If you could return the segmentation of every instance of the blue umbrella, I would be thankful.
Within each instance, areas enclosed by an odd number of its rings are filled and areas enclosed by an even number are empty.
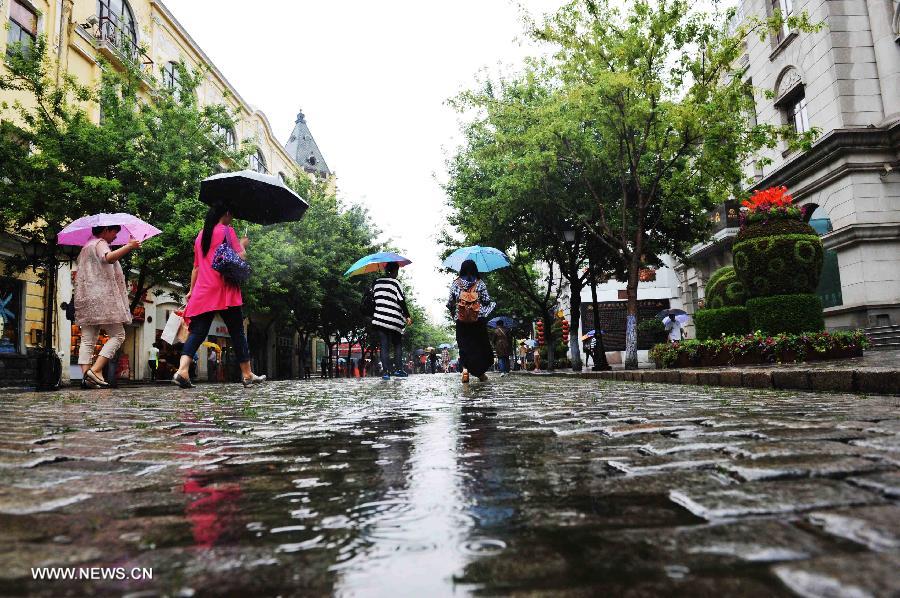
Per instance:
[[[463,262],[470,259],[475,261],[480,273],[488,272],[510,266],[509,258],[500,250],[490,247],[483,247],[477,245],[458,249],[444,260],[443,265],[448,268],[459,271]]]
[[[379,252],[364,257],[360,259],[355,263],[345,272],[345,276],[353,276],[383,270],[385,264],[389,262],[397,262],[401,267],[410,264],[410,260],[398,254],[390,252]]]
[[[488,321],[487,325],[493,328],[497,327],[499,322],[503,322],[504,327],[511,329],[517,327],[517,321],[511,317],[505,316],[498,316]]]
[[[453,345],[452,345],[448,343],[443,343],[438,346],[438,348],[443,349],[448,349],[448,350],[453,348]]]

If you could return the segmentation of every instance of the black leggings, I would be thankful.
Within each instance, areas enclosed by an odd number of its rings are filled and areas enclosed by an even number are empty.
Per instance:
[[[192,358],[207,337],[213,320],[216,314],[220,314],[229,332],[235,351],[236,358],[239,363],[250,362],[249,346],[244,332],[242,308],[237,305],[224,310],[202,313],[190,318],[189,335],[183,347],[181,354]]]

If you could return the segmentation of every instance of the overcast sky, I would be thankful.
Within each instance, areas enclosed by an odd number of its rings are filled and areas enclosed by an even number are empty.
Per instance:
[[[378,227],[415,263],[407,268],[420,300],[436,320],[442,317],[448,279],[437,272],[439,261],[435,239],[445,220],[445,197],[439,182],[444,179],[445,159],[459,139],[457,116],[445,101],[473,84],[479,70],[514,66],[537,49],[522,45],[521,7],[538,17],[561,6],[564,0],[456,0],[452,1],[390,0],[381,2],[257,0],[164,0],[167,6],[245,99],[266,114],[282,144],[292,130],[297,111],[301,108],[331,170],[337,174],[341,198],[367,205]]]

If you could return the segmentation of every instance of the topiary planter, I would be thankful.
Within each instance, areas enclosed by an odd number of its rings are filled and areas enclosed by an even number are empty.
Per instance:
[[[748,226],[739,232],[732,249],[734,266],[737,278],[742,284],[749,298],[777,295],[807,294],[814,292],[818,285],[823,262],[824,250],[821,240],[813,228],[803,221],[791,219],[781,219],[756,223]]]
[[[746,295],[743,282],[738,279],[734,266],[726,266],[713,273],[708,282],[705,289],[705,308],[710,309],[717,309],[725,307],[745,305]]]
[[[752,298],[747,303],[752,330],[760,331],[766,334],[816,332],[824,329],[823,307],[820,298],[813,294],[794,294]]]

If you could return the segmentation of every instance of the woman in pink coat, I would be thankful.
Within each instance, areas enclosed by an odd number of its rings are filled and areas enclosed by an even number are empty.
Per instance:
[[[183,347],[180,359],[180,367],[174,375],[172,382],[182,388],[189,388],[194,385],[190,382],[189,369],[195,354],[207,337],[215,315],[219,314],[228,328],[242,376],[242,382],[245,387],[265,380],[266,376],[258,376],[252,373],[249,348],[243,325],[242,300],[240,288],[225,281],[222,275],[211,267],[218,246],[227,242],[233,250],[243,257],[249,240],[245,237],[239,241],[231,225],[232,215],[224,205],[216,205],[209,208],[202,231],[198,235],[194,244],[194,263],[189,290],[186,296],[185,320],[189,320],[189,336]]]

